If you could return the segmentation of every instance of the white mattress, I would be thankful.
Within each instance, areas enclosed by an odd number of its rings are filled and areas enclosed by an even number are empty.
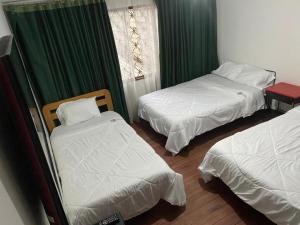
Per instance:
[[[178,154],[182,148],[186,146],[194,137],[239,118],[248,116],[263,108],[265,103],[263,92],[260,90],[252,87],[237,83],[217,75],[206,75],[188,82],[183,83],[172,87],[157,91],[141,97],[139,100],[139,107],[138,111],[139,117],[149,122],[152,128],[157,132],[168,137],[165,148],[174,154]]]
[[[236,134],[217,143],[209,150],[199,168],[202,174],[203,179],[207,182],[214,177],[218,177],[224,181],[237,196],[257,210],[264,214],[271,220],[277,224],[284,225],[300,225],[300,108],[295,108],[287,113],[272,120]]]
[[[171,170],[168,166],[154,151],[148,144],[139,137],[136,133],[117,113],[111,112],[106,112],[101,114],[101,118],[96,118],[80,124],[66,127],[61,126],[54,129],[51,135],[51,141],[61,180],[63,200],[67,215],[72,225],[93,225],[101,219],[117,211],[126,219],[139,215],[154,206],[160,199],[164,199],[173,205],[181,206],[185,204],[186,198],[182,176]]]

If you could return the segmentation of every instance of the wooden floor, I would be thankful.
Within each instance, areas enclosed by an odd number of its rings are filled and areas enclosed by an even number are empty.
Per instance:
[[[269,225],[273,224],[264,216],[243,202],[236,196],[220,181],[216,180],[208,184],[204,183],[200,176],[197,168],[207,152],[213,144],[222,139],[235,133],[246,129],[264,121],[266,121],[274,117],[274,113],[263,111],[257,113],[253,116],[245,119],[241,119],[200,136],[196,138],[176,157],[172,157],[164,148],[166,138],[154,132],[146,122],[137,123],[133,125],[138,134],[146,140],[155,150],[169,165],[172,169],[183,175],[187,196],[187,202],[186,207],[174,207],[163,201],[149,211],[127,222],[126,225],[187,225],[240,225],[244,224],[251,225]]]

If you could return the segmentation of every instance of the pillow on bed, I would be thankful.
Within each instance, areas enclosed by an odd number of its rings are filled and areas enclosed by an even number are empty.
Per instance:
[[[226,78],[232,80],[236,80],[238,76],[239,76],[243,69],[243,65],[234,63],[229,61],[223,64],[216,70],[212,71],[212,74],[218,75]]]
[[[61,124],[65,126],[69,126],[75,124],[89,120],[96,117],[100,117],[101,115],[95,100],[95,96],[91,98],[86,98],[61,104],[58,108],[56,112],[56,113]]]
[[[212,71],[212,74],[222,76],[233,81],[253,87],[257,88],[262,90],[263,89],[271,85],[272,85],[273,81],[274,81],[275,77],[273,73],[257,67],[251,65],[243,64],[238,64],[231,62],[227,62],[223,64],[216,70]]]
[[[254,87],[259,89],[262,90],[271,85],[272,85],[273,81],[274,81],[275,77],[274,73],[270,72],[265,70],[251,65],[245,65],[247,64],[243,65],[243,69],[235,81],[239,83]]]

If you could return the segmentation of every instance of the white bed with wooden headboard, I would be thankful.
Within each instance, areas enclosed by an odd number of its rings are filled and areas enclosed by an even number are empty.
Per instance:
[[[112,104],[109,91],[103,90],[65,100],[45,106],[43,110],[46,121],[51,134],[51,142],[61,181],[63,202],[68,219],[72,225],[91,225],[115,212],[120,212],[125,219],[129,219],[143,213],[157,204],[161,198],[173,205],[181,206],[185,204],[186,198],[182,176],[174,172],[154,151],[124,120],[120,115],[112,111],[102,112],[100,117],[96,117],[84,122],[69,126],[61,125],[55,128],[55,110],[60,104],[88,97],[96,97],[98,106],[107,105],[108,109],[112,110]]]

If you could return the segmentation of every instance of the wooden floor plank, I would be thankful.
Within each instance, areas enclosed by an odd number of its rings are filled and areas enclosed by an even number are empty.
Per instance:
[[[126,222],[127,225],[220,225],[240,225],[244,224],[251,225],[274,225],[267,218],[246,204],[230,191],[228,187],[219,180],[215,180],[208,184],[204,183],[198,171],[198,166],[211,146],[218,141],[235,133],[246,129],[260,123],[269,120],[279,114],[272,113],[265,111],[261,111],[250,117],[236,121],[195,138],[180,154],[174,157],[165,150],[164,146],[166,142],[166,138],[154,132],[149,125],[149,124],[143,121],[133,124],[133,127],[140,136],[153,147],[156,152],[165,160],[172,169],[183,175],[187,197],[187,205],[184,207],[177,207],[173,206],[161,200],[154,208],[143,214]]]

